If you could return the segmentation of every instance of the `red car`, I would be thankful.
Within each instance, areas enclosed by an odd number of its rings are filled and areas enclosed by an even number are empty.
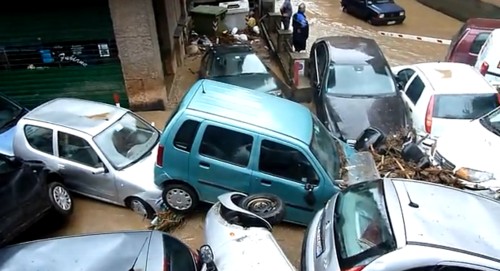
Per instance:
[[[493,29],[500,28],[500,19],[473,18],[466,21],[457,33],[453,37],[446,56],[445,61],[452,62],[458,62],[473,65],[475,64],[479,51]]]

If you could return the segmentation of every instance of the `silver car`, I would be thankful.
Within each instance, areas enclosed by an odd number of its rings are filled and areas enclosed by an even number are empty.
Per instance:
[[[52,170],[51,177],[64,182],[68,189],[83,195],[111,203],[128,207],[137,212],[150,218],[155,215],[161,195],[161,190],[153,183],[153,170],[160,132],[139,116],[126,109],[102,103],[72,98],[60,98],[48,102],[36,108],[20,119],[15,134],[13,143],[15,156],[25,160],[41,160]]]
[[[469,271],[478,270],[487,271],[500,270],[500,231],[500,204],[490,199],[465,191],[432,183],[398,179],[384,179],[353,185],[335,196],[328,202],[325,208],[317,213],[307,230],[304,241],[301,262],[301,270],[331,270],[370,271],[374,270],[401,271],[450,270]]]

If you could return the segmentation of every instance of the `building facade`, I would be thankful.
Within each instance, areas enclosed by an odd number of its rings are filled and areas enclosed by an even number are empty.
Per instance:
[[[188,19],[185,0],[80,0],[74,1],[50,0],[43,1],[17,0],[0,10],[0,91],[30,108],[57,97],[74,97],[112,103],[118,97],[121,105],[136,110],[160,110],[165,108],[171,80],[184,57],[184,40],[186,36],[186,27]]]

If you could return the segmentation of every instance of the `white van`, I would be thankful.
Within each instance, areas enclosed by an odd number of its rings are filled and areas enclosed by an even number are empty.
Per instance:
[[[500,89],[500,29],[494,29],[483,45],[478,55],[477,60],[475,65],[475,69],[479,71],[487,80],[490,84],[494,86],[498,89]]]

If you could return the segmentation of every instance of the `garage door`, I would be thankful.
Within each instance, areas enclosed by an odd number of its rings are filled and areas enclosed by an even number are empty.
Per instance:
[[[99,101],[109,103],[114,103],[113,94],[119,94],[121,105],[128,107],[128,100],[126,96],[123,77],[112,26],[108,3],[106,0],[86,0],[74,1],[48,0],[42,1],[19,0],[11,1],[0,9],[0,91],[16,100],[28,108],[32,108],[44,102],[57,97],[73,97]]]

